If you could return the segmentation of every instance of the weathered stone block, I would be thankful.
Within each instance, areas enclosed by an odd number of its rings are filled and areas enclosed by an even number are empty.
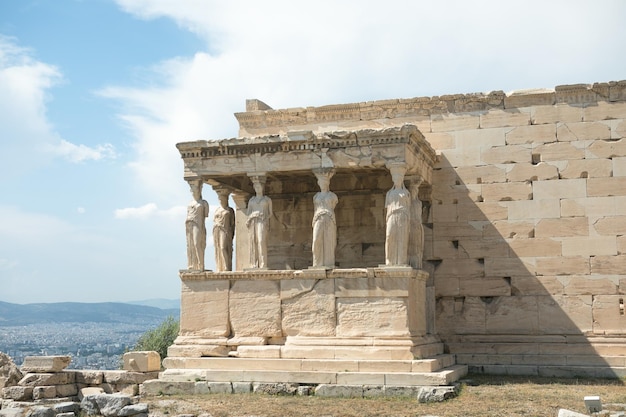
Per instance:
[[[478,297],[442,297],[437,299],[436,310],[436,327],[441,334],[483,334],[485,331],[486,321],[486,304]]]
[[[72,397],[77,395],[79,390],[78,389],[78,385],[76,384],[64,384],[62,385],[57,385],[56,388],[56,395],[59,397]]]
[[[282,302],[282,326],[284,334],[288,336],[333,336],[335,332],[336,322],[334,280],[330,279],[320,280],[299,280],[282,280],[280,289]]]
[[[626,196],[626,177],[611,177],[607,178],[589,178],[587,181],[587,194],[589,197],[602,196]]]
[[[460,293],[465,296],[478,297],[509,296],[511,295],[511,290],[510,281],[501,277],[485,277],[481,278],[462,278],[459,280],[460,284]]]
[[[16,385],[23,377],[23,376],[19,369],[10,357],[4,353],[0,352],[0,389],[4,388],[4,387]]]
[[[59,372],[66,368],[71,363],[71,356],[27,356],[24,360],[21,369],[22,373],[31,372],[36,373]]]
[[[560,201],[557,199],[533,199],[535,200],[523,201],[513,201],[506,203],[508,210],[508,220],[540,219],[545,218],[560,218]]]
[[[158,372],[136,372],[120,370],[110,370],[108,371],[103,371],[103,376],[104,382],[112,384],[138,384],[142,383],[147,380],[153,379],[158,377]]]
[[[622,139],[618,140],[603,140],[595,141],[588,146],[587,150],[588,158],[603,158],[605,159],[617,157],[622,157],[626,156],[626,139]]]
[[[150,372],[159,371],[161,368],[161,359],[159,353],[154,351],[135,351],[133,352],[128,352],[123,355],[124,370],[139,372]]]
[[[496,277],[505,277],[529,275],[535,275],[535,265],[533,264],[534,260],[531,258],[521,258],[514,257],[510,258],[487,258],[484,260],[485,272],[485,276]]]
[[[508,214],[508,210],[506,206],[507,203],[493,202],[474,202],[476,203],[468,202],[469,203],[461,202],[458,205],[458,222],[471,221],[494,221],[507,219]]]
[[[535,237],[561,237],[584,236],[589,236],[589,228],[588,219],[585,217],[567,217],[569,218],[551,219],[543,219],[539,221],[535,227]]]
[[[626,315],[623,314],[623,301],[624,297],[621,295],[598,295],[593,297],[593,318],[594,322],[593,327],[593,332],[603,334],[623,334],[624,330],[626,327]]]
[[[533,199],[538,200],[560,198],[558,199],[569,198],[581,198],[587,196],[587,179],[562,179],[564,180],[544,181],[533,181]]]
[[[618,255],[614,256],[596,256],[591,258],[591,273],[596,274],[623,274],[626,269],[626,255]]]
[[[482,194],[484,201],[502,201],[525,200],[533,199],[533,190],[531,184],[523,182],[506,182],[508,183],[486,184],[482,185]]]
[[[612,176],[613,165],[611,160],[607,159],[584,159],[582,160],[570,160],[563,164],[564,168],[559,169],[560,177],[564,179],[583,178],[608,177]]]
[[[562,255],[567,257],[578,256],[586,257],[600,255],[617,255],[617,241],[615,236],[587,236],[585,237],[567,237],[562,240]]]
[[[590,272],[590,263],[588,257],[561,257],[557,258],[536,258],[536,275],[588,275]]]
[[[563,284],[562,294],[566,295],[604,295],[617,294],[617,286],[618,284],[616,276],[606,275],[585,275],[581,276],[570,276],[560,277]]]
[[[565,199],[561,200],[561,217],[584,217],[595,218],[609,216],[615,216],[621,214],[626,214],[626,197],[594,197],[571,199]]]
[[[102,371],[79,370],[81,371],[75,371],[75,379],[76,383],[80,384],[95,385],[100,385],[103,381],[103,375]]]
[[[539,162],[538,164],[524,163],[508,164],[509,169],[506,175],[507,181],[512,182],[532,181],[553,180],[559,178],[558,169],[554,166],[544,162]]]
[[[602,123],[594,122],[570,122],[566,123],[559,123],[557,129],[557,139],[561,142],[567,141],[590,140],[602,140],[611,138],[611,133],[609,128],[610,127]]]
[[[480,115],[480,128],[484,129],[513,126],[525,126],[530,125],[530,111],[520,111],[519,109],[509,110],[492,109],[488,112]]]
[[[55,398],[57,395],[57,391],[55,386],[39,386],[33,388],[33,399],[35,400],[39,400]]]
[[[484,299],[486,315],[486,332],[490,334],[535,334],[539,329],[539,317],[537,297],[533,296],[512,296],[510,297],[496,297]],[[518,319],[521,317],[525,318],[522,320]]]
[[[178,382],[174,381],[154,380],[144,382],[140,386],[140,395],[154,396],[155,395],[168,395],[193,394],[195,389],[195,381],[182,381]]]
[[[530,276],[511,276],[511,290],[513,295],[538,295],[559,294],[563,294],[563,285],[561,281],[562,277],[552,276]]]
[[[359,398],[363,397],[363,385],[354,385],[350,386],[346,385],[326,384],[319,384],[315,389],[315,396],[326,397],[336,397]]]
[[[560,256],[562,252],[561,242],[551,238],[542,238],[517,239],[511,239],[507,241],[510,251],[518,257],[551,257]]]
[[[432,206],[431,210],[432,222],[454,222],[458,221],[458,204],[439,204]]]
[[[183,280],[181,294],[181,308],[180,335],[217,336],[227,336],[230,332],[228,317],[229,293],[230,282],[226,280],[195,281],[191,280]]]
[[[2,396],[4,399],[8,399],[16,401],[28,401],[32,399],[33,391],[33,387],[27,386],[13,386],[9,387],[2,388]]]
[[[373,297],[369,298],[337,298],[337,337],[362,337],[366,336],[393,337],[409,336],[411,332],[409,324],[409,307],[407,298],[388,298]]]
[[[437,267],[436,271],[437,275],[450,276],[477,277],[481,277],[485,276],[485,265],[476,259],[446,259]]]
[[[478,115],[470,115],[466,114],[462,115],[452,113],[446,114],[435,114],[431,115],[431,131],[434,132],[457,131],[462,130],[478,129],[480,124],[480,119]]]
[[[459,149],[478,146],[484,148],[499,146],[505,146],[505,134],[511,128],[501,128],[489,129],[485,129],[467,130],[454,132],[456,143],[456,147]]]
[[[533,237],[535,234],[534,228],[535,228],[534,222],[530,221],[509,221],[503,220],[501,221],[495,221],[484,225],[483,234],[484,238],[529,238]]]
[[[482,165],[481,157],[482,149],[479,147],[469,147],[464,149],[447,149],[441,150],[441,154],[437,157],[441,165],[454,167]]]
[[[454,296],[460,295],[460,278],[457,276],[444,276],[437,274],[435,281],[435,292],[437,297]]]
[[[231,325],[236,336],[247,336],[278,337],[282,336],[281,322],[281,310],[280,289],[278,281],[235,281],[230,291],[230,301],[229,305]]]
[[[201,357],[205,356],[210,357],[216,357],[227,356],[232,349],[224,344],[212,345],[208,344],[188,345],[175,345],[168,346],[168,357]]]
[[[455,185],[443,184],[441,185],[433,186],[432,191],[432,195],[433,201],[439,202],[439,201],[445,204],[457,204],[458,202],[481,201],[482,186],[479,184],[465,184]]]
[[[585,154],[584,149],[580,149],[567,142],[559,142],[546,144],[535,146],[532,152],[535,156],[535,160],[546,161],[576,160],[584,158]]]
[[[626,103],[622,102],[612,102],[598,101],[597,105],[589,106],[583,108],[583,121],[597,121],[609,119],[616,119],[623,118],[626,113]]]
[[[539,329],[541,333],[554,334],[578,334],[592,331],[593,320],[592,315],[592,295],[579,295],[577,296],[552,296],[538,297],[539,319]]]
[[[556,141],[556,125],[552,124],[545,124],[541,125],[534,125],[518,126],[506,133],[506,143],[509,145],[523,144],[540,143],[548,143]]]
[[[455,139],[453,135],[449,133],[437,132],[431,133],[423,132],[426,140],[435,150],[450,149],[455,148]]]
[[[578,122],[582,121],[583,115],[582,107],[572,106],[564,104],[557,104],[553,106],[535,106],[531,108],[531,117],[532,123],[537,125],[546,124],[553,124],[559,122]]]
[[[18,384],[22,386],[43,386],[60,385],[74,383],[75,381],[75,374],[72,372],[58,372],[56,373],[28,373],[20,380]]]
[[[532,154],[531,145],[509,145],[507,146],[493,147],[484,150],[481,155],[481,162],[484,164],[497,164],[520,163],[531,163],[532,161],[531,152]]]
[[[488,165],[489,166],[476,166],[460,167],[456,169],[456,174],[461,182],[465,184],[478,184],[501,183],[506,181],[505,175],[506,173],[505,169],[501,167]]]
[[[505,96],[504,103],[506,109],[518,109],[521,111],[528,111],[530,110],[525,108],[533,108],[530,106],[551,105],[555,104],[555,93],[552,91],[544,89],[533,90],[519,90]]]
[[[482,225],[479,226],[465,222],[443,222],[441,223],[437,223],[433,228],[433,239],[438,240],[448,240],[462,238],[481,238],[483,233],[482,229]]]
[[[457,241],[457,257],[464,258],[479,259],[489,257],[510,257],[510,252],[508,246],[502,239],[464,239]]]

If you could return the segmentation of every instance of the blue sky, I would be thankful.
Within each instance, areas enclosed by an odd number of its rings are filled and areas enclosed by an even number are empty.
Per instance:
[[[189,195],[175,143],[189,140],[237,137],[237,125],[233,113],[244,110],[247,98],[258,98],[277,109],[393,98],[552,87],[563,84],[603,82],[626,79],[626,3],[620,0],[503,2],[498,0],[454,1],[376,1],[357,0],[302,2],[284,1],[116,0],[0,0],[0,300],[19,303],[67,301],[125,301],[150,298],[178,298],[181,285],[176,272],[185,266],[184,215]],[[204,196],[214,208],[218,201],[208,187]],[[207,267],[213,266],[211,245],[207,249]]]

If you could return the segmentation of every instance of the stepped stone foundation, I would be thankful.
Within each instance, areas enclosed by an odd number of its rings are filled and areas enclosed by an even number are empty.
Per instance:
[[[183,380],[186,373],[210,382],[251,383],[258,381],[349,384],[358,381],[386,386],[426,384],[415,375],[450,371],[456,376],[439,380],[446,385],[469,369],[476,372],[557,376],[626,377],[626,323],[624,305],[626,282],[626,81],[558,86],[553,89],[454,95],[275,110],[259,100],[249,100],[243,113],[236,114],[240,127],[238,138],[178,143],[186,181],[210,185],[219,193],[230,193],[235,204],[235,271],[181,270],[182,290],[181,334],[170,350],[162,379]],[[391,173],[401,164],[404,186],[410,192],[411,212],[407,264],[390,266],[387,254],[390,242],[385,230],[386,194],[395,187]],[[315,266],[313,224],[317,207],[314,197],[319,190],[334,193],[333,213],[336,226],[336,249],[331,263]],[[248,203],[259,186],[273,204],[262,264],[251,264]],[[328,191],[317,187],[322,174],[330,181]]]

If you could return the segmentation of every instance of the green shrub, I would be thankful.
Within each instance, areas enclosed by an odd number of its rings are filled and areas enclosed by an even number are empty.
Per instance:
[[[161,358],[165,358],[167,355],[167,348],[172,345],[179,332],[179,321],[170,316],[165,319],[158,327],[143,334],[132,349],[132,351],[155,351],[160,354]]]

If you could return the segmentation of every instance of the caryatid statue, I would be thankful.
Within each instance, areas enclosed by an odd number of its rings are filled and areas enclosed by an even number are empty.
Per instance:
[[[388,166],[393,180],[393,187],[387,193],[385,202],[386,220],[385,262],[387,266],[404,266],[408,265],[408,253],[409,235],[411,223],[411,215],[410,211],[411,201],[411,197],[409,192],[404,185],[404,175],[406,171],[406,165],[403,163],[393,163]]]
[[[221,188],[215,188],[221,205],[215,211],[213,221],[213,235],[215,254],[215,270],[219,272],[232,270],[233,239],[235,230],[235,214],[233,208],[228,206],[228,199],[230,194],[229,190]]]
[[[188,270],[204,271],[204,257],[206,245],[206,231],[205,220],[208,216],[209,212],[209,205],[206,201],[202,199],[202,190],[203,184],[202,180],[189,180],[190,189],[193,197],[187,208],[186,227]]]
[[[422,178],[418,176],[409,177],[409,189],[411,197],[409,246],[409,262],[410,266],[416,269],[422,269],[424,246],[424,231],[422,217],[422,212],[423,206],[422,202],[419,198],[419,188],[422,182]]]
[[[334,210],[338,202],[338,197],[333,192],[329,190],[330,180],[334,173],[334,170],[326,168],[313,171],[316,177],[320,188],[320,192],[316,193],[313,198],[314,206],[314,213],[312,222],[313,232],[312,248],[313,260],[313,267],[323,267],[334,268],[335,264],[335,253],[337,242],[337,228]]]
[[[264,188],[266,177],[261,175],[253,175],[251,178],[256,195],[249,199],[247,209],[247,218],[246,225],[248,229],[249,239],[250,263],[250,267],[262,269],[267,268],[267,241],[269,233],[270,220],[272,215],[272,202],[270,198],[263,195]]]

